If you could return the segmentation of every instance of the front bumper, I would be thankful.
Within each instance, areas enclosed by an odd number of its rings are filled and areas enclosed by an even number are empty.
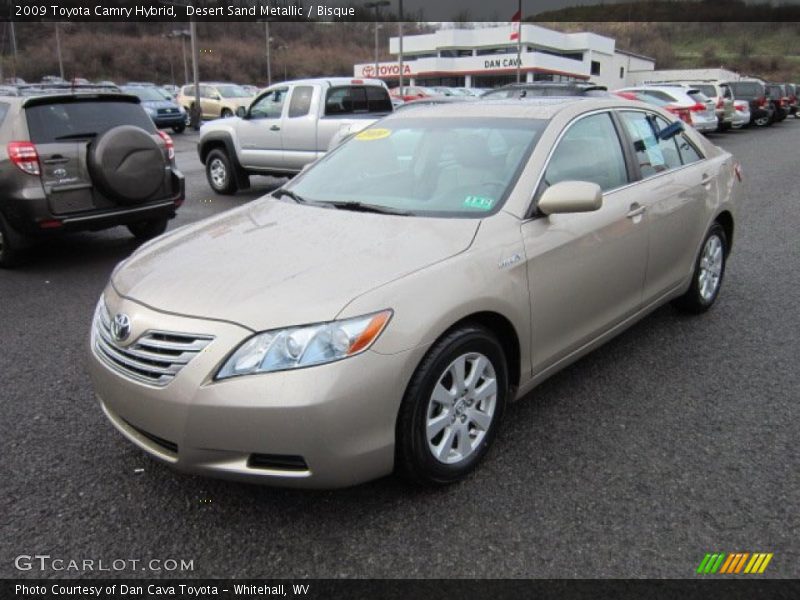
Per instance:
[[[233,349],[253,332],[235,324],[164,314],[118,296],[109,286],[105,298],[110,315],[125,312],[133,324],[132,340],[148,330],[188,332],[213,336],[214,340],[162,388],[138,382],[110,367],[94,348],[90,349],[89,368],[98,399],[109,420],[129,440],[158,459],[179,470],[208,476],[293,487],[337,488],[352,485],[389,474],[394,466],[395,421],[407,382],[424,348],[389,356],[370,351],[349,359],[316,367],[214,381],[212,377]],[[290,459],[297,459],[288,468],[279,466]],[[264,457],[279,457],[277,462],[259,460]]]
[[[152,117],[154,124],[160,128],[185,126],[186,122],[186,117],[182,112],[177,114],[156,116]]]

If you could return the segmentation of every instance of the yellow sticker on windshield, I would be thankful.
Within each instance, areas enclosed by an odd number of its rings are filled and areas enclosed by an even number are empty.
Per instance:
[[[383,128],[374,128],[365,130],[355,136],[355,139],[363,141],[371,141],[383,139],[388,137],[392,134],[391,130]]]

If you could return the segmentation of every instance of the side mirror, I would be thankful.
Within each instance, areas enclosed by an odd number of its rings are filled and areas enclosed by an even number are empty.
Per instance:
[[[591,212],[600,209],[602,205],[602,191],[599,185],[594,183],[578,181],[565,181],[550,186],[542,195],[538,203],[538,210],[546,215],[561,213],[572,213]]]
[[[685,130],[684,122],[680,120],[671,123],[666,127],[659,131],[657,137],[662,140],[667,140],[671,139],[677,135]]]
[[[221,96],[217,95],[213,95],[211,98],[214,100],[219,101],[221,100]]]

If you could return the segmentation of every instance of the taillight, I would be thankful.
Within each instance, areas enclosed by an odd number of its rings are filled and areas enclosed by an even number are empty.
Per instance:
[[[693,122],[689,110],[685,108],[677,107],[670,105],[663,107],[669,112],[677,116],[684,122],[692,126]]]
[[[12,141],[7,144],[7,151],[10,159],[19,169],[28,174],[33,175],[40,175],[41,172],[38,153],[34,143],[27,141]]]
[[[742,182],[743,178],[742,168],[740,163],[736,162],[734,165],[734,173],[739,182]]]
[[[767,100],[765,96],[761,96],[763,97],[759,97],[757,102],[759,107],[763,107],[766,106],[767,102]]]
[[[722,98],[721,98],[717,101],[716,108],[719,109],[723,109],[724,107],[724,102]]]
[[[707,106],[704,104],[699,102],[689,107],[689,110],[693,112],[703,112],[707,110]]]
[[[172,139],[169,135],[162,131],[158,130],[157,134],[161,137],[165,144],[167,149],[169,159],[173,160],[175,156],[174,143]]]
[[[781,105],[785,107],[786,105],[787,107],[789,103],[789,99],[786,97],[785,97],[781,99]]]

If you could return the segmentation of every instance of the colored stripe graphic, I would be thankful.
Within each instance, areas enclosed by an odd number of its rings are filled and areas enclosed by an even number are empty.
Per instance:
[[[696,571],[697,574],[759,574],[763,573],[774,555],[773,553],[753,553],[742,552],[738,553],[707,553],[699,565]]]

